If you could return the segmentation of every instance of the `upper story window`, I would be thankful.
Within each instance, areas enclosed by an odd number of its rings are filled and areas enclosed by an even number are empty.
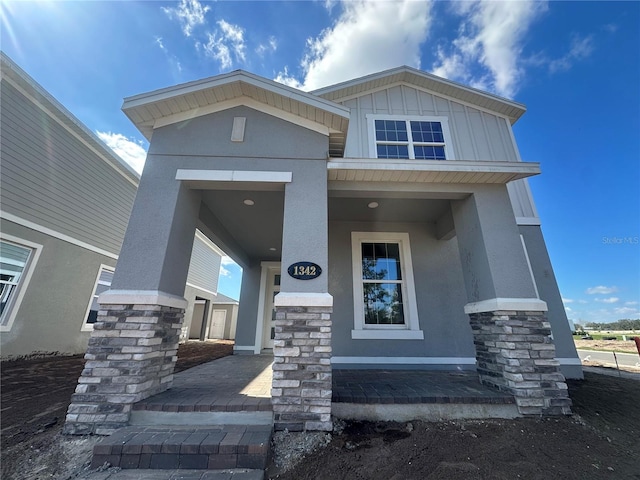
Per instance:
[[[453,159],[450,142],[447,117],[416,117],[412,116],[404,117],[377,115],[367,115],[370,122],[370,138],[372,142],[372,156],[376,158],[395,159],[442,160]]]

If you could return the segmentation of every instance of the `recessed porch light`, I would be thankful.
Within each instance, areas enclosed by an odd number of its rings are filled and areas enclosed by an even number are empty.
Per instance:
[[[275,251],[278,250],[274,247],[270,247],[269,250],[271,251]]]
[[[252,206],[256,203],[252,200],[250,199],[246,199],[242,202],[246,205],[248,206]]]
[[[379,205],[379,203],[374,201],[375,202],[371,202],[368,204],[368,208],[373,209],[377,208]]]

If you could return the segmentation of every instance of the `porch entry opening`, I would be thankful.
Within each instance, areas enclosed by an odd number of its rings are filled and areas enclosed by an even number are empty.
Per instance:
[[[279,265],[277,268],[269,268],[267,274],[267,279],[265,293],[263,328],[263,336],[262,349],[274,349],[275,327],[276,311],[274,305],[274,298],[276,294],[280,292],[281,274]]]
[[[204,341],[207,337],[208,323],[209,301],[198,297],[196,297],[193,307],[193,311],[191,323],[189,330],[189,339],[199,340]]]

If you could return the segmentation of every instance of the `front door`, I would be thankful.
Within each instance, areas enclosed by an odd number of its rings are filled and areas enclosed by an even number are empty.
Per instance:
[[[274,306],[274,297],[280,290],[280,280],[281,278],[280,267],[276,268],[269,268],[267,274],[267,279],[265,293],[266,297],[265,302],[263,329],[263,337],[262,348],[267,349],[273,349],[274,345],[275,331],[275,322],[276,312]]]

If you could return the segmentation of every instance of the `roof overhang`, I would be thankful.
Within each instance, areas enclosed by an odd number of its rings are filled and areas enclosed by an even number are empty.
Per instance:
[[[331,101],[243,71],[239,70],[233,72],[130,97],[124,99],[122,109],[143,135],[150,141],[155,128],[187,119],[242,105],[275,115],[286,120],[325,134],[329,137],[329,152],[331,156],[343,156],[349,120],[350,110]]]
[[[351,97],[356,97],[367,92],[374,91],[398,84],[407,84],[490,111],[508,118],[513,125],[525,112],[526,108],[523,104],[439,77],[407,66],[403,66],[323,88],[310,92],[315,95],[334,102],[343,101]]]
[[[405,160],[385,160],[383,164],[379,160],[363,159],[342,159],[328,161],[328,181],[371,182],[437,183],[462,184],[505,184],[512,181],[540,174],[540,163],[528,162],[493,162],[463,161]]]

